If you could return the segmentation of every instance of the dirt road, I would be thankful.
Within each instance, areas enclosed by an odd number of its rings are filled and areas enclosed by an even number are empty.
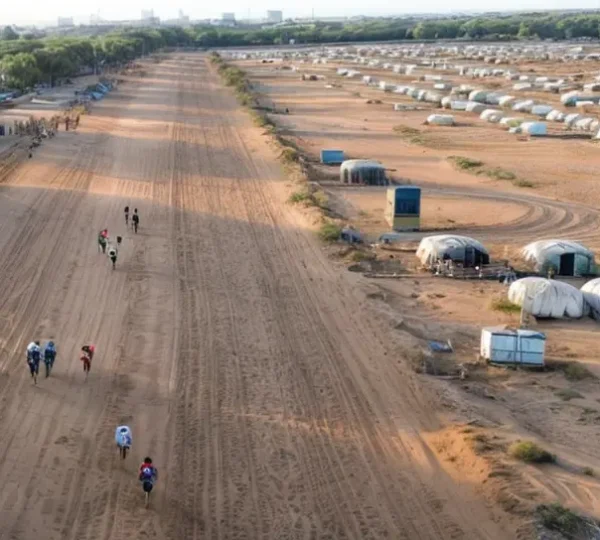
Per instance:
[[[377,321],[367,318],[363,298],[327,261],[301,216],[284,204],[285,183],[273,156],[228,92],[222,90],[200,56],[178,56],[149,69],[147,78],[126,85],[98,107],[77,133],[61,134],[0,184],[0,485],[0,539],[186,539],[512,538],[467,485],[459,485],[444,472],[422,437],[441,428],[433,408]],[[35,387],[27,374],[23,350],[31,338],[55,339],[59,351],[54,373]],[[135,472],[140,459],[152,455],[161,475],[150,510],[144,510]],[[97,250],[95,236],[102,227],[125,237],[115,272]],[[135,447],[125,463],[119,461],[113,438],[114,427],[125,421],[132,427]],[[96,343],[97,351],[89,380],[85,383],[77,349],[86,342]],[[142,226],[137,236],[125,228],[121,209],[127,204],[140,210]]]

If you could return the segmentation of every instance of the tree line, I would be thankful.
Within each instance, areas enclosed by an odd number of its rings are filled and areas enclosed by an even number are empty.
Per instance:
[[[29,88],[39,83],[46,83],[52,86],[60,79],[70,77],[105,66],[119,66],[144,55],[166,47],[175,47],[192,43],[188,34],[179,28],[166,28],[162,29],[141,29],[110,33],[100,37],[80,38],[49,38],[41,40],[14,37],[6,28],[0,35],[6,39],[0,40],[0,87],[23,89]]]
[[[409,40],[483,40],[549,39],[600,38],[600,14],[591,13],[571,14],[528,14],[473,17],[458,17],[430,20],[409,17],[401,19],[371,19],[358,22],[336,23],[291,24],[267,28],[195,26],[191,28],[131,29],[112,32],[101,36],[35,39],[32,35],[19,36],[9,26],[0,31],[0,86],[24,89],[43,82],[53,85],[60,79],[102,66],[117,66],[144,55],[166,47],[191,47],[200,48],[242,46],[286,45],[292,39],[296,44]]]

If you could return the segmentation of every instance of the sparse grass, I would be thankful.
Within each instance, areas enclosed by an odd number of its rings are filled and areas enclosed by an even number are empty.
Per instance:
[[[561,398],[564,401],[569,401],[572,399],[583,399],[584,397],[583,395],[576,391],[572,389],[559,389],[555,394],[556,396]]]
[[[461,170],[470,170],[477,169],[483,166],[484,163],[481,161],[462,156],[451,156],[447,159],[452,162],[455,167]]]
[[[581,380],[595,378],[595,377],[586,367],[579,363],[575,362],[567,363],[564,369],[564,374],[567,379],[573,381],[579,381]]]
[[[468,438],[471,442],[473,450],[478,456],[484,453],[489,452],[495,449],[494,445],[492,445],[488,436],[483,433],[478,433]]]
[[[587,476],[594,477],[595,475],[595,470],[590,467],[585,467],[582,469],[582,473]]]
[[[518,178],[513,172],[503,169],[499,167],[496,167],[492,169],[487,169],[483,172],[490,178],[498,180],[503,180],[514,181]]]
[[[512,182],[515,187],[528,188],[534,188],[535,184],[533,182],[526,180],[520,179],[516,179]]]
[[[535,443],[531,441],[523,441],[512,444],[509,451],[511,456],[516,459],[529,463],[534,463],[538,464],[555,462],[555,456],[540,447]]]
[[[281,158],[284,162],[289,164],[299,162],[299,155],[296,149],[289,147],[284,147],[281,153]]]
[[[302,203],[307,205],[312,203],[312,199],[311,194],[305,190],[301,190],[296,192],[292,193],[288,199],[288,202],[292,204],[297,204]]]
[[[591,530],[591,524],[584,518],[576,514],[558,503],[547,504],[539,505],[536,510],[542,524],[547,529],[559,532],[568,538],[586,538]]]
[[[258,127],[270,129],[274,129],[274,123],[270,120],[266,114],[260,112],[255,110],[251,110],[250,113],[254,124]]]
[[[336,242],[340,237],[342,229],[336,224],[332,222],[324,222],[321,226],[319,230],[318,234],[321,239],[326,242]]]
[[[329,199],[327,195],[323,190],[317,189],[312,193],[312,197],[314,201],[317,206],[323,209],[328,209]]]
[[[376,259],[376,255],[374,253],[358,250],[357,250],[352,253],[351,258],[352,262],[372,261],[372,260]]]
[[[412,127],[404,125],[398,125],[393,127],[393,131],[404,139],[413,144],[424,145],[426,141],[421,131]]]
[[[500,298],[492,300],[491,304],[491,308],[495,311],[499,311],[508,314],[517,314],[521,312],[521,307],[511,302],[505,298]]]

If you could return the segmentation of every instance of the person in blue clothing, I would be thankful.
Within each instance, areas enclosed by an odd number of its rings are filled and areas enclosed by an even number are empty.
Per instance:
[[[115,433],[115,440],[122,458],[125,459],[127,452],[131,447],[132,443],[132,433],[130,428],[127,425],[117,426]]]
[[[57,351],[55,345],[53,341],[49,341],[46,346],[44,352],[44,361],[46,369],[46,377],[48,377],[53,367],[54,362],[56,358]]]
[[[40,341],[34,341],[29,344],[27,348],[27,361],[30,371],[31,376],[34,380],[34,384],[37,384],[37,376],[39,372],[39,365],[41,357]]]

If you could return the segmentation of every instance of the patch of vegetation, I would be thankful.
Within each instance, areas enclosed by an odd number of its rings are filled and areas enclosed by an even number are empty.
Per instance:
[[[572,389],[559,389],[555,394],[556,396],[561,398],[564,401],[569,401],[572,399],[582,399],[585,397],[578,392]]]
[[[393,127],[393,131],[404,139],[413,144],[424,145],[426,141],[421,131],[415,128],[409,126],[403,125],[398,125]]]
[[[567,379],[573,381],[578,381],[595,378],[594,374],[581,364],[576,362],[570,362],[565,365],[564,370],[564,374]]]
[[[556,461],[555,456],[543,449],[535,443],[531,441],[522,441],[513,444],[510,448],[509,453],[514,458],[529,463],[543,464],[544,463],[552,463]]]
[[[314,201],[317,206],[323,209],[328,209],[329,199],[327,195],[323,190],[318,189],[312,192],[312,197]]]
[[[288,202],[292,204],[297,204],[302,203],[307,205],[312,203],[312,197],[310,193],[306,190],[302,190],[295,192],[288,198]]]
[[[275,125],[269,118],[266,114],[255,110],[250,110],[250,114],[254,124],[258,127],[270,129],[274,129]]]
[[[496,448],[492,445],[488,436],[483,433],[477,433],[469,438],[472,444],[473,450],[477,455],[492,451]]]
[[[334,223],[329,221],[322,224],[318,232],[319,237],[326,242],[335,242],[339,240],[342,231],[341,227]]]
[[[518,178],[513,172],[505,170],[500,167],[496,167],[492,169],[487,169],[483,172],[490,178],[498,180],[503,180],[514,181]]]
[[[484,163],[481,161],[462,156],[451,156],[447,159],[452,162],[455,167],[461,170],[470,170],[477,169],[483,166]]]
[[[518,314],[521,310],[520,306],[511,302],[505,298],[500,298],[492,300],[491,306],[494,311],[499,311],[508,314]]]
[[[357,250],[353,252],[351,256],[351,260],[354,262],[371,261],[376,259],[376,254],[373,253],[360,250]]]
[[[284,147],[281,153],[281,158],[284,162],[289,164],[293,163],[297,163],[299,160],[299,154],[297,150],[293,148],[289,147]]]
[[[592,531],[595,526],[588,520],[557,503],[545,505],[539,505],[536,510],[542,524],[547,529],[559,532],[568,538],[592,538],[592,536],[588,536]]]
[[[528,188],[534,188],[535,184],[532,182],[527,180],[521,179],[516,179],[512,182],[515,187]]]
[[[594,477],[595,475],[595,470],[590,467],[585,467],[582,469],[582,473],[587,476]]]

